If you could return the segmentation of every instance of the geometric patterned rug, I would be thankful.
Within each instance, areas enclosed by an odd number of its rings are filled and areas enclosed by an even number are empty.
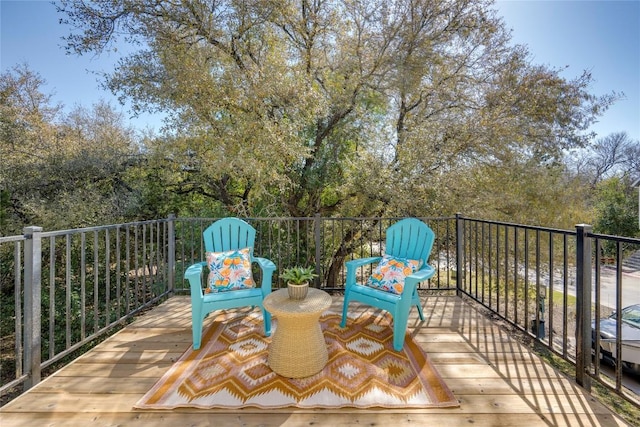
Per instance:
[[[267,364],[268,348],[271,338],[263,336],[262,316],[260,310],[246,311],[230,310],[218,315],[203,336],[201,350],[195,351],[190,347],[170,369],[134,406],[139,409],[208,408],[238,408],[255,407],[265,409],[290,407],[307,408],[427,408],[458,407],[459,403],[424,353],[408,333],[402,352],[395,352],[392,346],[393,336],[390,315],[377,310],[377,315],[361,314],[349,320],[346,328],[340,328],[341,315],[326,311],[320,319],[329,355],[328,363],[322,371],[310,377],[294,379],[285,378],[273,372]],[[277,318],[273,318],[272,334],[277,326]]]

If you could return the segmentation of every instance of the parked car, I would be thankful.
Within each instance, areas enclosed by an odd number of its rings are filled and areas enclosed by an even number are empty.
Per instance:
[[[621,329],[622,335],[621,340],[622,348],[621,355],[622,368],[640,375],[640,304],[635,304],[623,308],[621,312],[621,318],[622,322]],[[617,316],[615,312],[608,317],[600,320],[600,358],[605,360],[615,365],[618,359],[616,348]],[[595,348],[595,320],[592,324],[592,348]]]

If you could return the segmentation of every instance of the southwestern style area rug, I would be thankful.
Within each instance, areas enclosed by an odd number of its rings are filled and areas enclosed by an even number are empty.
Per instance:
[[[403,351],[395,352],[392,346],[393,337],[390,315],[376,312],[377,316],[363,314],[349,320],[346,328],[340,328],[340,314],[326,312],[320,320],[329,354],[328,363],[322,371],[310,377],[298,379],[285,378],[273,372],[267,364],[269,337],[263,337],[262,315],[257,310],[249,312],[230,311],[218,316],[203,337],[203,347],[195,352],[191,347],[134,407],[141,409],[206,408],[238,408],[255,407],[265,409],[292,407],[303,408],[427,408],[458,407],[459,403],[419,346],[407,335]],[[272,324],[274,332],[277,327],[277,317]]]

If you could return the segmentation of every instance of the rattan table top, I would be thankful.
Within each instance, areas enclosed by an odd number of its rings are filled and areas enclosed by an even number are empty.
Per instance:
[[[287,289],[281,289],[271,293],[265,297],[263,304],[265,309],[277,317],[297,317],[302,314],[321,313],[328,309],[332,302],[332,298],[327,292],[314,288],[309,288],[306,298],[299,300],[290,299],[288,295]]]

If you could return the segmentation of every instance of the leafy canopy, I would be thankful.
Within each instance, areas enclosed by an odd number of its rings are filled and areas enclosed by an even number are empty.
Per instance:
[[[229,212],[251,215],[396,215],[441,215],[468,211],[491,217],[506,215],[527,216],[535,222],[561,217],[560,208],[573,200],[559,165],[566,150],[586,146],[592,137],[584,131],[619,95],[613,94],[597,97],[588,92],[593,77],[586,72],[571,80],[560,77],[560,70],[533,64],[525,46],[512,46],[508,30],[488,0],[399,0],[205,1],[110,0],[92,1],[63,0],[57,6],[72,30],[65,42],[69,52],[80,54],[97,53],[114,48],[118,39],[140,48],[125,56],[105,81],[109,88],[134,104],[134,110],[167,110],[174,137],[148,144],[154,166],[161,176],[164,192],[206,202],[182,207],[186,210],[219,207]],[[530,203],[550,196],[548,203]]]

